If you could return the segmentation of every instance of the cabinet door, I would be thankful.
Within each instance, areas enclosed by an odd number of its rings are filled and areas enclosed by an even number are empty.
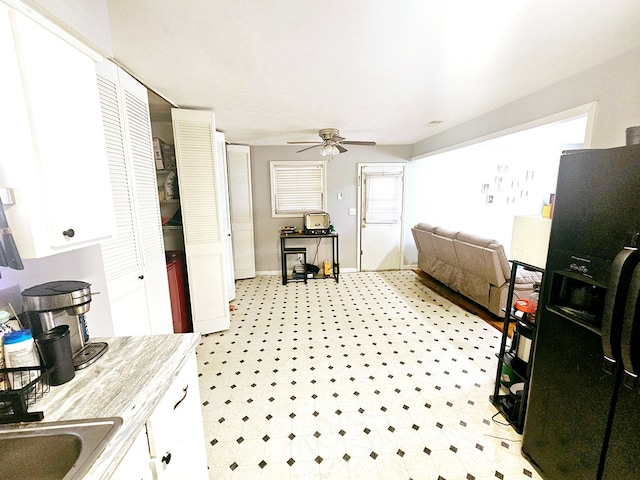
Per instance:
[[[187,479],[208,479],[206,451],[198,383],[196,358],[194,353],[190,357],[147,422],[147,430],[151,460],[151,466],[156,479],[174,479],[178,480]]]
[[[95,64],[92,59],[19,12],[9,11],[22,90],[4,93],[24,98],[30,132],[28,149],[33,149],[32,155],[23,162],[12,159],[7,187],[16,188],[16,201],[29,206],[29,212],[20,214],[18,209],[8,215],[15,231],[21,255],[30,258],[46,256],[97,243],[113,235],[115,228],[113,206],[111,202],[108,168],[101,122],[99,101],[95,78]],[[10,111],[4,115],[10,118],[15,114]],[[21,230],[28,230],[30,235],[23,235]]]
[[[131,447],[110,478],[110,480],[152,480],[153,478],[149,460],[150,460],[146,430],[143,428],[136,437],[136,439]]]
[[[235,279],[242,279],[256,277],[255,268],[254,234],[253,227],[251,179],[250,147],[242,145],[227,145],[227,157],[232,235],[234,267]]]
[[[230,319],[224,257],[225,253],[222,238],[221,216],[217,186],[219,172],[215,158],[215,126],[213,112],[172,109],[172,116],[177,167],[182,210],[183,228],[194,332],[209,333],[229,329]]]
[[[116,207],[117,235],[115,239],[102,244],[103,261],[107,280],[113,326],[115,335],[133,335],[155,333],[172,333],[172,325],[168,286],[154,166],[152,151],[146,89],[111,62],[105,61],[98,64],[97,73],[111,181],[113,201]]]

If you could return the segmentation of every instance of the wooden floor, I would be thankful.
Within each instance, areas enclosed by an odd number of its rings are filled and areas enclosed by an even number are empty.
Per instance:
[[[425,285],[432,290],[462,308],[484,320],[502,333],[505,318],[497,316],[460,294],[454,291],[448,287],[419,269],[413,270]],[[509,337],[511,337],[515,323],[509,323]]]

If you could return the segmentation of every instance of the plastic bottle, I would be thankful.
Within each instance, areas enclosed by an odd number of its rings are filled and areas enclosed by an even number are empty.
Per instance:
[[[0,311],[0,369],[6,368],[4,358],[3,338],[4,334],[12,332],[13,330],[7,322],[8,322],[11,316],[8,312],[4,311]],[[0,390],[6,390],[10,388],[8,380],[3,372],[0,372]]]
[[[331,274],[331,265],[326,259],[323,264],[323,272],[325,276],[330,276]]]
[[[527,310],[527,320],[532,323],[535,323],[539,299],[540,283],[536,282],[534,285],[534,290],[530,296],[528,300],[529,302]]]
[[[5,363],[8,368],[40,366],[39,358],[31,332],[28,328],[5,334],[3,338],[4,355]],[[16,373],[9,375],[9,380],[12,389],[20,389],[31,381],[38,377],[39,371],[28,371],[23,374]]]

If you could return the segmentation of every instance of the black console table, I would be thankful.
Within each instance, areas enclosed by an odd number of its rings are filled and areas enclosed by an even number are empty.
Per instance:
[[[281,256],[282,282],[286,285],[288,280],[285,251],[287,242],[291,240],[314,239],[320,241],[325,238],[331,239],[332,250],[331,267],[332,275],[327,276],[318,274],[316,278],[329,278],[333,277],[338,284],[339,282],[339,252],[338,233],[321,234],[309,234],[289,233],[289,234],[280,234],[280,250]]]

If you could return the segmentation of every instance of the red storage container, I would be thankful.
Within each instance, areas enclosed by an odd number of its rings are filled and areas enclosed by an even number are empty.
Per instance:
[[[185,333],[193,331],[192,325],[186,273],[186,268],[184,252],[179,251],[166,251],[166,257],[167,271],[173,322],[174,333]]]

